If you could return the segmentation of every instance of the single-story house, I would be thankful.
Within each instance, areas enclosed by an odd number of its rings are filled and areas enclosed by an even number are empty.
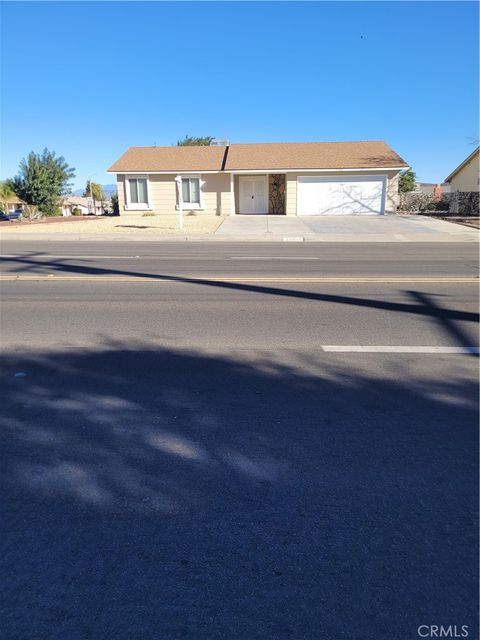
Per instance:
[[[4,209],[6,205],[5,213],[13,213],[17,211],[23,211],[25,204],[18,196],[14,195],[10,197],[5,201],[0,202],[0,209]]]
[[[398,203],[398,178],[401,171],[408,168],[408,164],[383,141],[356,142],[273,143],[259,144],[227,144],[223,146],[131,147],[108,171],[117,175],[119,207],[120,214],[142,214],[149,211],[158,214],[175,214],[179,207],[177,181],[181,181],[181,191],[184,210],[211,215],[260,214],[307,215],[382,214],[395,211]]]
[[[97,215],[102,215],[104,212],[104,203],[100,201],[91,202],[90,198],[77,196],[68,196],[63,198],[61,206],[63,216],[71,216],[74,209],[79,209],[82,216],[91,213]]]
[[[470,192],[479,192],[480,188],[480,147],[478,147],[446,178],[445,182],[449,183],[451,187],[451,191]]]

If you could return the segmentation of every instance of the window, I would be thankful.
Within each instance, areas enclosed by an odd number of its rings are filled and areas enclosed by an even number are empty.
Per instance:
[[[147,177],[129,177],[126,181],[126,199],[127,207],[134,209],[137,208],[149,208],[148,190]]]
[[[199,177],[183,177],[182,180],[182,199],[185,204],[192,204],[200,206],[200,181]]]

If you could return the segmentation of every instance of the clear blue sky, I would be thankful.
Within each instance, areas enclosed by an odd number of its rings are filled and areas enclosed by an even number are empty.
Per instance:
[[[475,2],[447,2],[191,3],[67,2],[2,3],[1,48],[1,177],[15,174],[20,160],[31,150],[53,149],[76,168],[75,188],[82,186],[90,173],[101,183],[115,182],[105,171],[131,145],[171,145],[186,134],[225,137],[234,142],[384,139],[410,163],[421,181],[440,181],[474,149],[468,139],[478,137],[478,6]]]

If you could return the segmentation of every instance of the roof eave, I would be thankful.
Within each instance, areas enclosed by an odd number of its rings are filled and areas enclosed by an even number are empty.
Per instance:
[[[125,169],[119,170],[108,169],[107,173],[116,175],[137,174],[169,175],[171,174],[208,173],[212,174],[223,173],[246,173],[250,172],[277,173],[319,172],[325,172],[370,171],[401,171],[409,169],[409,165],[405,165],[397,166],[354,167],[334,168],[274,168],[270,167],[260,168],[249,168],[245,169],[235,168],[226,168],[222,170],[189,169],[151,170],[146,169],[140,170],[130,170]]]

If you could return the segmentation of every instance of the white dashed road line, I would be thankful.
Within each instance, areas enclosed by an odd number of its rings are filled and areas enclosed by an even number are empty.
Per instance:
[[[480,346],[453,347],[443,346],[388,346],[366,345],[322,345],[322,350],[326,352],[349,353],[412,353],[435,354],[480,354]]]

